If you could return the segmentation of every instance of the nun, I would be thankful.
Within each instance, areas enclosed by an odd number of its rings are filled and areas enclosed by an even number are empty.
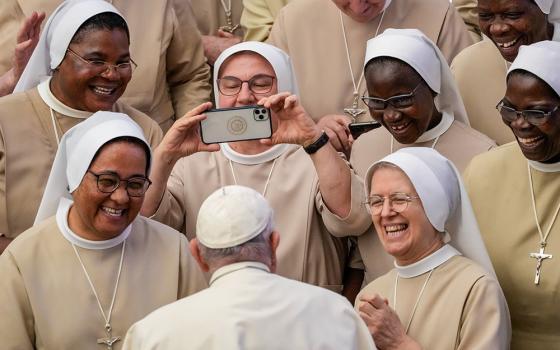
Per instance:
[[[143,132],[127,115],[110,112],[98,112],[68,131],[61,140],[34,226],[17,237],[0,257],[0,337],[3,349],[77,349],[92,350],[121,348],[123,338],[130,326],[157,308],[194,293],[206,287],[205,279],[189,252],[187,240],[182,234],[168,227],[138,215],[147,189],[150,185],[149,174],[152,155]]]

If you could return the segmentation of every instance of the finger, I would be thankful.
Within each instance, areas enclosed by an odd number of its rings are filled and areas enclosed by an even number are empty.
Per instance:
[[[297,96],[292,94],[287,97],[284,102],[284,109],[289,109],[294,107],[298,104],[298,100]]]
[[[207,144],[201,143],[201,146],[199,147],[199,151],[206,152],[215,152],[220,150],[220,145],[218,144]]]
[[[365,313],[369,315],[371,315],[378,311],[368,302],[361,302],[358,307],[358,311]]]
[[[235,36],[231,33],[227,32],[220,29],[219,28],[217,33],[219,37],[226,38],[232,38]]]
[[[273,145],[272,140],[270,139],[260,139],[259,142],[264,145],[271,146]]]
[[[192,117],[186,117],[186,116],[178,120],[173,124],[172,129],[180,132],[184,132],[191,129],[195,126],[199,126],[198,125],[201,121],[206,119],[208,117],[204,114],[199,114],[201,115],[190,116]]]
[[[371,300],[369,302],[374,308],[378,309],[382,309],[387,308],[388,304],[386,299],[378,294],[375,294]]]
[[[267,107],[265,103],[265,107],[274,108],[275,110],[279,110],[282,108],[279,106],[283,105],[284,101],[290,94],[286,92],[282,93],[280,93],[269,97],[267,102],[265,102],[270,104],[271,105]]]
[[[343,148],[342,144],[338,138],[337,134],[335,132],[328,128],[325,128],[324,130],[329,138],[329,141],[334,148],[338,151],[342,151],[344,149]]]
[[[346,149],[350,146],[349,141],[348,135],[350,131],[343,126],[339,124],[336,124],[333,128],[333,130],[336,134],[342,146]]]
[[[182,118],[178,119],[181,120],[185,118],[190,118],[194,116],[202,114],[205,111],[211,108],[212,107],[212,103],[210,102],[206,102],[199,105],[188,112]]]

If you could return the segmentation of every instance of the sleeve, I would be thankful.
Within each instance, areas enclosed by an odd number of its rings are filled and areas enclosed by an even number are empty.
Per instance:
[[[470,292],[463,310],[457,350],[475,349],[500,350],[508,350],[511,338],[511,327],[509,311],[504,295],[498,283],[494,278],[483,276],[475,282]]]
[[[35,338],[34,327],[34,319],[32,310],[23,279],[20,272],[14,257],[9,251],[5,251],[0,257],[0,337],[3,350],[15,350],[34,349]]]
[[[210,79],[210,69],[206,62],[200,33],[197,28],[195,19],[189,1],[172,0],[171,19],[173,23],[173,36],[169,44],[166,54],[166,72],[168,84],[176,117],[179,118],[192,109],[203,102],[210,101],[211,90]]]
[[[179,160],[174,167],[167,183],[167,188],[156,211],[150,218],[169,226],[180,232],[185,233],[185,217],[186,213],[185,204],[185,186],[182,175],[184,174],[183,170],[183,160]]]
[[[283,8],[279,13],[271,28],[270,33],[266,42],[277,47],[281,49],[289,55],[290,54],[286,35],[285,26],[285,16],[286,8]]]
[[[2,0],[0,3],[0,47],[2,47],[0,54],[0,75],[2,75],[12,67],[12,58],[16,44],[17,35],[21,21],[24,19],[24,14],[17,0]]]
[[[315,201],[316,207],[320,214],[327,229],[332,235],[337,237],[354,236],[358,236],[365,232],[371,224],[371,218],[364,205],[365,199],[365,192],[363,182],[353,170],[351,170],[351,208],[349,213],[344,219],[331,212],[325,204],[319,191],[317,193]]]
[[[204,289],[208,288],[208,284],[207,279],[194,258],[191,254],[188,245],[188,241],[182,234],[180,238],[181,241],[180,246],[181,246],[180,253],[180,264],[179,289],[178,299],[185,297],[198,292]]]
[[[465,48],[473,44],[474,41],[470,35],[465,24],[455,8],[450,4],[446,15],[437,41],[437,45],[440,49],[450,65],[455,56]]]
[[[245,29],[244,41],[265,41],[268,37],[275,19],[274,16],[268,7],[266,1],[260,0],[243,0],[243,6],[244,8],[242,13],[240,22]]]
[[[140,321],[131,326],[126,334],[122,348],[122,350],[152,350],[153,348],[145,345],[145,337],[146,333],[142,331],[142,327],[141,326],[142,322]]]
[[[360,270],[365,270],[365,265],[359,250],[357,239],[353,237],[352,236],[349,240],[350,248],[347,266],[353,269]]]
[[[472,37],[475,42],[482,40],[482,35],[481,31],[479,27],[477,5],[477,0],[452,0],[452,3],[455,7],[462,18],[468,29]]]

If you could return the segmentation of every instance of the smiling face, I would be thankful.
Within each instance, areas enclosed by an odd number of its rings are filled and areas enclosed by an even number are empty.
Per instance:
[[[137,216],[141,207],[144,197],[130,197],[127,192],[125,183],[121,182],[118,188],[112,193],[103,193],[98,190],[96,177],[87,171],[78,187],[72,194],[74,202],[69,214],[69,226],[77,235],[90,240],[107,240],[118,236]],[[140,176],[146,176],[147,158],[145,150],[139,145],[125,141],[118,141],[104,145],[100,150],[97,156],[88,169],[95,174],[116,174],[122,180]]]
[[[370,115],[384,126],[400,144],[410,144],[415,142],[423,133],[437,125],[441,119],[441,115],[437,110],[434,103],[434,97],[431,90],[416,71],[406,63],[395,59],[383,58],[369,63],[366,68],[365,75],[369,96],[384,99],[399,95],[410,94],[418,85],[413,98],[413,104],[409,107],[397,109],[390,105],[383,111],[378,111],[370,108]]]
[[[378,16],[383,10],[386,0],[332,0],[337,7],[345,14],[354,20],[361,23],[366,23],[372,20]]]
[[[527,159],[547,163],[552,163],[560,161],[560,113],[557,109],[551,116],[546,123],[538,126],[532,125],[522,118],[518,118],[514,121],[510,123],[504,120],[504,123],[511,128],[524,155]],[[539,78],[529,73],[522,71],[514,71],[508,76],[506,93],[504,99],[504,105],[520,110],[535,109],[547,112],[552,110],[560,104],[560,98],[549,85]]]
[[[436,231],[429,221],[425,213],[420,199],[413,199],[402,213],[394,212],[390,207],[386,198],[380,215],[372,215],[372,220],[378,236],[386,252],[393,256],[399,265],[404,266],[418,261],[440,248],[443,244],[442,235]],[[375,171],[372,178],[370,195],[376,195],[387,197],[394,193],[405,193],[413,197],[418,197],[417,193],[409,179],[398,167],[383,166]]]
[[[508,61],[512,62],[516,58],[520,45],[529,45],[533,43],[545,40],[551,40],[552,26],[547,23],[547,17],[533,1],[529,0],[478,0],[479,23],[481,31],[492,40],[499,50],[502,56]]]
[[[52,93],[62,102],[69,107],[79,110],[93,112],[101,110],[111,110],[115,102],[120,98],[132,76],[132,71],[126,72],[112,68],[105,72],[99,73],[89,65],[68,51],[63,60],[54,72],[50,85]],[[105,61],[115,65],[128,62],[130,58],[128,38],[127,33],[122,29],[97,29],[85,32],[79,42],[70,43],[69,47],[73,52],[87,60]]]

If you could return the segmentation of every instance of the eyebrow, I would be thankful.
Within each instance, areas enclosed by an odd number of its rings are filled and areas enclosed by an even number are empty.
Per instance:
[[[99,172],[95,171],[97,174],[102,175],[113,175],[117,176],[123,180],[127,180],[133,178],[140,177],[147,178],[147,175],[145,174],[134,174],[126,178],[121,178],[119,174],[116,171],[112,170],[100,170]]]

